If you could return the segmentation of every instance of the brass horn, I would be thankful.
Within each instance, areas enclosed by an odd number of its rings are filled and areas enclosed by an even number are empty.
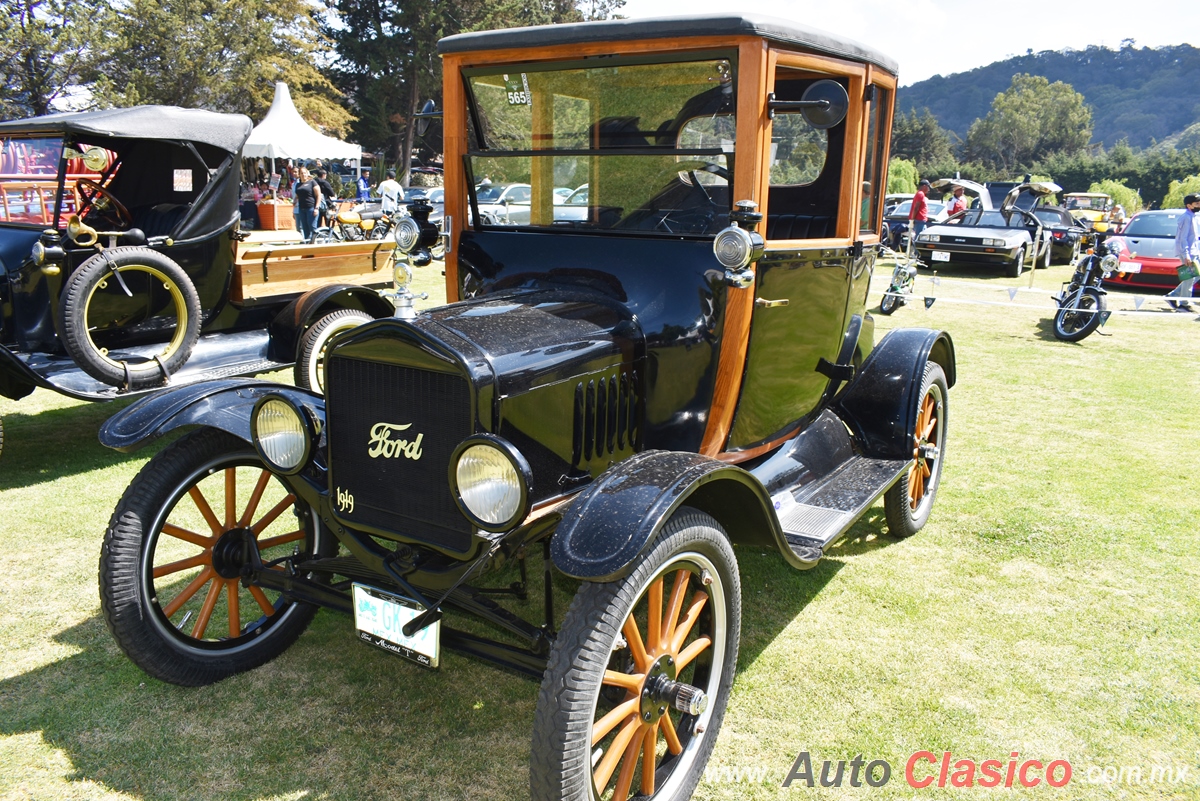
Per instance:
[[[67,227],[67,234],[73,242],[82,247],[88,247],[96,244],[99,238],[99,234],[95,229],[83,222],[78,215],[72,215],[69,219]]]

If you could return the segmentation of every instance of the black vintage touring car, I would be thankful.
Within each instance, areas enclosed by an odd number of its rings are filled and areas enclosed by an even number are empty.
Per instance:
[[[194,385],[148,398],[107,421],[101,441],[124,451],[180,427],[197,427],[152,458],[114,511],[101,556],[100,588],[105,618],[122,650],[149,674],[184,686],[210,683],[273,659],[299,636],[320,606],[351,613],[357,638],[434,668],[451,648],[540,679],[531,761],[534,799],[687,799],[696,787],[720,726],[737,663],[742,599],[733,544],[774,549],[795,569],[811,568],[880,497],[893,535],[910,536],[925,524],[939,486],[955,360],[950,336],[927,329],[897,329],[876,343],[865,302],[883,225],[883,190],[896,79],[892,61],[851,41],[780,20],[735,15],[605,22],[465,34],[443,40],[446,219],[440,232],[418,202],[398,224],[398,244],[416,266],[445,237],[448,307],[367,323],[332,340],[324,363],[326,395],[241,379]],[[496,571],[507,561],[522,565],[515,591],[525,593],[525,557],[533,546],[545,549],[545,618],[527,621],[496,600]],[[484,177],[531,186],[529,222],[489,225],[473,191]],[[586,214],[555,215],[554,188],[587,184]],[[568,611],[556,618],[548,586],[557,572],[581,582]],[[462,613],[495,626],[494,638],[448,625]]]
[[[391,280],[392,241],[312,246],[241,241],[238,202],[241,148],[252,128],[247,117],[155,105],[94,112],[66,113],[0,123],[0,395],[17,400],[40,386],[80,399],[101,400],[220,375],[248,375],[302,361],[297,378],[306,384],[320,353],[320,337],[391,312],[392,306],[366,285],[386,286]]]

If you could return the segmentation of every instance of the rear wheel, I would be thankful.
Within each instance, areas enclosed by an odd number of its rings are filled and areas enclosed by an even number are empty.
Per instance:
[[[341,309],[325,315],[307,329],[301,339],[298,357],[294,369],[295,385],[324,394],[324,365],[326,349],[330,340],[339,333],[355,328],[374,319],[371,315],[361,311],[349,309]]]
[[[88,259],[70,276],[59,302],[59,320],[65,349],[84,372],[103,383],[137,389],[161,384],[184,365],[198,340],[201,326],[201,309],[197,291],[184,270],[173,259],[144,247],[113,248]],[[130,338],[160,339],[169,336],[168,341],[155,353],[148,357],[108,348]]]
[[[1069,297],[1055,315],[1053,326],[1055,337],[1061,340],[1071,342],[1082,340],[1099,327],[1102,315],[1106,308],[1106,297],[1093,287],[1083,287]]]
[[[611,583],[583,584],[573,601],[552,650],[539,695],[531,757],[531,795],[534,801],[625,801],[633,796],[683,800],[690,798],[701,777],[717,736],[734,676],[740,632],[740,586],[734,554],[723,529],[708,515],[686,508],[675,515],[628,576]]]
[[[915,417],[916,421],[912,435],[913,461],[906,478],[902,478],[885,494],[885,513],[890,533],[899,537],[908,537],[920,530],[927,521],[939,486],[945,445],[948,404],[948,385],[941,366],[933,362],[927,362]]]
[[[105,536],[99,566],[100,597],[105,621],[122,651],[148,674],[167,682],[187,686],[205,685],[266,663],[290,646],[311,622],[317,607],[290,601],[273,592],[239,583],[241,569],[251,543],[264,563],[293,554],[319,554],[327,542],[316,517],[281,480],[268,471],[250,445],[226,432],[206,428],[191,432],[152,458],[132,481],[115,510]]]
[[[1006,265],[1006,273],[1007,277],[1014,278],[1018,277],[1023,273],[1026,249],[1022,246],[1017,252],[1013,260]]]

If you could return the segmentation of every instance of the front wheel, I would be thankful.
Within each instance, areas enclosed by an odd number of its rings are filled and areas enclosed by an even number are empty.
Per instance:
[[[1025,248],[1021,246],[1018,250],[1013,260],[1006,265],[1006,273],[1007,277],[1014,278],[1018,277],[1023,273],[1025,258]]]
[[[280,654],[297,639],[311,621],[317,609],[239,581],[251,543],[264,563],[299,552],[301,558],[323,552],[327,540],[314,513],[280,480],[267,470],[251,445],[223,431],[204,427],[183,437],[151,459],[130,484],[114,511],[103,543],[99,566],[100,597],[105,621],[122,651],[150,676],[185,687],[205,685],[261,665]]]
[[[1038,269],[1047,269],[1051,266],[1052,256],[1052,247],[1048,242],[1046,245],[1040,262],[1037,266]]]
[[[906,478],[902,478],[885,493],[885,514],[890,534],[899,537],[908,537],[920,530],[928,520],[940,481],[945,446],[948,409],[948,386],[942,366],[927,361],[916,411],[914,429],[912,433],[913,461]]]
[[[357,327],[374,319],[371,315],[361,311],[350,309],[341,309],[325,315],[306,330],[302,337],[298,355],[294,370],[294,381],[297,386],[324,394],[324,365],[326,352],[329,341],[338,334]]]
[[[723,530],[711,516],[685,507],[670,520],[628,576],[611,583],[582,584],[565,618],[551,654],[538,698],[531,757],[531,796],[534,801],[625,801],[633,795],[681,801],[692,797],[714,745],[735,673],[740,631],[740,585],[735,556]]]
[[[1054,335],[1061,340],[1071,342],[1082,340],[1099,327],[1102,315],[1106,308],[1106,297],[1093,287],[1083,287],[1071,295],[1063,304],[1055,315],[1053,326]]]
[[[897,295],[892,293],[897,293],[897,288],[891,285],[880,301],[880,313],[886,315],[890,315],[899,307],[899,299]]]

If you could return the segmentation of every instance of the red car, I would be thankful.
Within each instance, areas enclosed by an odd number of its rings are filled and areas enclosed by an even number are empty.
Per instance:
[[[1120,268],[1104,281],[1109,285],[1166,290],[1174,288],[1179,282],[1176,271],[1180,263],[1175,254],[1175,238],[1179,219],[1185,213],[1183,208],[1140,212],[1132,218],[1120,235],[1108,240],[1119,247]]]

